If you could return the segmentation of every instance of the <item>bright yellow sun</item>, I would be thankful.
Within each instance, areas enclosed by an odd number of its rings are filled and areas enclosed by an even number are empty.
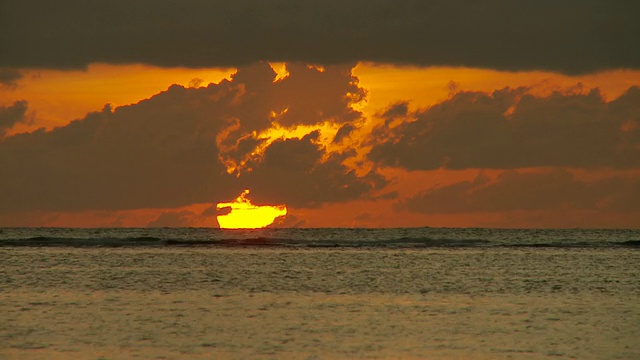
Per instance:
[[[230,208],[229,212],[225,214],[216,216],[221,229],[253,229],[265,227],[273,223],[276,218],[287,214],[287,209],[285,205],[279,205],[273,206],[267,205],[261,206],[252,204],[247,197],[249,193],[249,189],[245,189],[233,202],[223,203],[218,203],[215,207],[219,210]]]

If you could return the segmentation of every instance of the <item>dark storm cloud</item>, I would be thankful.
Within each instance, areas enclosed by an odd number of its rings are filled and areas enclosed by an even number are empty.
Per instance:
[[[401,167],[413,170],[481,168],[493,168],[502,169],[551,166],[581,168],[611,167],[616,168],[640,167],[640,87],[631,87],[621,97],[610,102],[605,101],[596,89],[587,94],[566,94],[557,92],[545,97],[538,97],[528,94],[526,89],[501,89],[490,94],[479,92],[460,92],[449,99],[428,109],[410,115],[418,120],[389,128],[388,124],[374,131],[371,142],[376,143],[368,157],[384,166]]]
[[[107,104],[102,111],[89,114],[84,118],[48,132],[43,130],[8,137],[0,142],[0,169],[7,169],[0,178],[0,211],[56,211],[115,210],[145,208],[173,208],[196,203],[212,203],[233,198],[248,186],[256,196],[266,190],[276,203],[289,203],[299,206],[316,206],[323,202],[346,200],[366,195],[374,175],[361,179],[340,163],[351,154],[326,156],[324,148],[315,142],[317,132],[302,139],[276,141],[267,148],[264,159],[253,157],[250,164],[254,171],[239,176],[229,174],[221,161],[229,147],[239,159],[246,157],[264,140],[254,138],[256,132],[275,124],[314,124],[326,121],[345,123],[360,116],[347,105],[346,92],[358,93],[359,88],[351,83],[350,72],[340,67],[328,68],[325,72],[293,66],[290,77],[273,83],[275,75],[269,66],[262,64],[240,69],[232,80],[197,89],[172,86],[167,90],[139,103],[113,109]],[[167,213],[156,220],[155,225],[186,223],[193,220],[187,213]],[[22,102],[2,111],[7,114],[24,113],[16,110]],[[330,98],[336,102],[313,102],[314,98]],[[288,108],[281,117],[272,115]],[[6,115],[13,122],[20,116]],[[218,143],[231,144],[219,149]]]
[[[233,66],[263,60],[329,64],[360,61],[423,65],[446,65],[480,67],[511,70],[542,69],[578,73],[617,68],[640,68],[640,50],[637,41],[640,30],[640,3],[631,1],[569,0],[565,1],[457,0],[350,0],[329,0],[318,2],[291,0],[262,1],[258,0],[119,0],[95,1],[63,0],[59,1],[5,0],[0,3],[0,66],[31,67],[78,68],[93,62],[124,63],[145,63],[163,66],[188,66],[192,67]]]
[[[17,123],[25,121],[25,116],[28,106],[28,102],[24,100],[14,102],[12,106],[0,106],[0,140],[4,136],[7,130]]]
[[[457,213],[514,211],[521,210],[585,209],[621,212],[640,212],[640,178],[632,176],[615,176],[595,181],[580,180],[567,170],[555,170],[538,173],[520,173],[512,170],[501,173],[495,181],[481,174],[472,181],[461,182],[445,186],[429,189],[399,204],[398,208],[421,213]]]

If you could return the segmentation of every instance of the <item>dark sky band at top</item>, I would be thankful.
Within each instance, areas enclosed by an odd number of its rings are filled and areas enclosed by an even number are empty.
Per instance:
[[[508,70],[544,70],[575,74],[611,69],[640,67],[640,47],[636,44],[640,30],[640,3],[631,1],[609,2],[593,0],[547,1],[469,0],[402,1],[392,0],[327,0],[323,2],[291,0],[262,1],[254,0],[223,1],[217,0],[138,0],[82,1],[66,0],[51,2],[28,0],[5,0],[0,3],[0,68],[81,68],[96,62],[119,64],[142,63],[163,66],[207,67],[222,66],[237,66],[258,61],[291,61],[325,64],[364,61],[425,66],[459,66]]]

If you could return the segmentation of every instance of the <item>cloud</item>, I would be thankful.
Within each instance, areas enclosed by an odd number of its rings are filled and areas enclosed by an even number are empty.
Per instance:
[[[180,211],[166,211],[160,214],[155,220],[151,221],[147,224],[147,227],[196,227],[201,226],[204,221],[208,220],[208,216],[203,213],[199,215],[190,210],[182,210]],[[219,227],[216,219],[215,227]]]
[[[341,202],[365,197],[373,191],[382,188],[387,182],[385,178],[373,171],[363,176],[358,176],[353,169],[349,168],[342,163],[348,158],[356,155],[354,151],[339,153],[327,153],[326,149],[317,142],[319,134],[316,130],[300,139],[296,138],[276,141],[269,146],[263,156],[249,162],[247,166],[253,170],[242,176],[252,189],[253,198],[257,203],[274,204],[281,202],[293,207],[317,207],[325,203]]]
[[[356,129],[353,125],[349,124],[345,124],[347,125],[344,125],[337,131],[335,136],[333,140],[333,143],[339,143],[343,141],[344,139],[349,137],[352,132]]]
[[[451,98],[428,109],[407,115],[411,118],[397,126],[390,125],[393,118],[402,114],[397,105],[389,111],[394,117],[387,117],[386,124],[372,133],[370,140],[374,145],[369,155],[372,160],[384,166],[400,167],[412,170],[483,168],[506,169],[549,166],[558,167],[587,168],[609,167],[614,168],[628,168],[640,166],[640,87],[631,87],[621,97],[607,103],[596,89],[586,94],[564,93],[556,92],[548,96],[540,97],[529,94],[525,88],[496,90],[492,93],[472,92],[459,92]]]
[[[636,176],[610,176],[604,179],[593,181],[581,180],[567,170],[558,169],[532,173],[524,173],[511,170],[502,172],[494,181],[481,173],[472,181],[466,181],[428,189],[400,203],[397,209],[405,209],[413,212],[433,214],[454,213],[495,212],[553,210],[562,209],[595,210],[613,212],[640,212],[640,179]]]
[[[204,210],[201,214],[201,216],[206,217],[214,217],[214,216],[227,214],[231,211],[231,207],[222,208],[225,210],[218,210],[216,204],[214,204]]]
[[[22,74],[18,71],[14,69],[0,68],[0,88],[5,87],[11,89],[15,88],[17,85],[17,81],[22,78]]]
[[[25,116],[28,106],[28,102],[24,100],[14,102],[12,106],[0,106],[0,139],[5,135],[6,131],[10,129],[14,125],[21,122],[25,122]]]
[[[373,173],[360,177],[341,163],[355,153],[329,154],[318,141],[319,131],[302,138],[281,139],[268,143],[259,133],[272,126],[282,127],[325,123],[348,124],[361,115],[350,107],[349,93],[361,92],[350,75],[350,69],[339,66],[328,67],[323,71],[289,64],[290,76],[274,83],[275,74],[267,64],[258,64],[239,69],[232,79],[200,88],[185,88],[176,85],[139,103],[113,109],[108,105],[101,111],[92,113],[63,127],[10,136],[0,142],[0,168],[9,169],[0,179],[0,212],[115,210],[151,208],[173,208],[199,203],[215,203],[232,197],[249,187],[258,201],[261,192],[275,203],[306,207],[313,207],[325,202],[343,201],[366,196],[369,191],[385,181],[382,177]],[[227,166],[220,160],[228,158],[248,159],[247,167],[253,171],[229,174]],[[188,219],[183,212],[159,217],[154,225]],[[281,116],[273,116],[284,109],[289,110]],[[263,153],[257,152],[257,146],[264,146]]]
[[[154,220],[148,223],[147,227],[190,227],[197,223],[194,218],[198,217],[196,214],[190,211],[184,210],[185,211],[168,212],[164,212],[161,214]]]
[[[365,95],[365,90],[358,86],[357,79],[350,74],[353,65],[335,65],[325,67],[323,71],[305,65],[286,64],[289,76],[274,83],[276,74],[267,63],[258,63],[241,68],[232,78],[233,84],[238,84],[236,97],[232,99],[233,113],[227,116],[224,128],[219,134],[217,141],[223,162],[230,166],[235,166],[247,160],[246,156],[266,141],[258,133],[273,127],[287,128],[318,125],[327,121],[337,124],[347,124],[360,118],[361,113],[352,109],[351,104],[361,101]]]
[[[297,125],[314,125],[329,119],[337,123],[346,123],[359,118],[360,113],[352,109],[349,105],[363,100],[366,94],[364,89],[358,86],[358,79],[351,74],[351,70],[356,64],[328,65],[320,70],[314,67],[288,62],[286,66],[289,76],[275,83],[276,72],[266,63],[262,62],[243,67],[237,74],[232,76],[234,83],[244,84],[243,91],[243,97],[238,99],[238,104],[245,105],[241,108],[247,112],[243,124],[251,130],[260,130],[270,127],[274,121],[285,128]],[[267,105],[272,113],[269,118],[260,117],[259,121],[249,123],[250,117],[257,111],[264,111]]]
[[[225,1],[221,0],[140,0],[136,1],[116,0],[93,2],[66,0],[49,3],[33,0],[5,0],[0,3],[0,66],[18,67],[82,68],[93,62],[122,63],[144,63],[163,66],[186,66],[190,67],[235,66],[263,60],[329,64],[362,61],[403,64],[464,66],[512,70],[542,69],[570,73],[581,73],[617,68],[640,68],[640,48],[636,46],[640,25],[637,20],[640,4],[632,1],[606,2],[595,0],[572,0],[557,2],[526,2],[503,0],[482,1],[466,0],[397,1],[393,0],[326,0],[320,4],[295,0],[260,1],[256,0]]]
[[[283,216],[277,217],[271,225],[267,226],[269,228],[296,228],[305,226],[306,220],[302,219],[294,215],[289,213],[289,214]]]
[[[220,103],[204,101],[208,92],[191,92],[176,85],[164,92],[135,105],[88,114],[85,118],[48,132],[40,131],[8,137],[0,145],[0,167],[13,169],[1,180],[0,199],[0,210],[50,210],[71,211],[104,209],[115,210],[140,208],[175,207],[191,203],[206,202],[229,191],[234,191],[232,179],[226,174],[225,167],[211,159],[216,157],[215,136],[218,122],[207,113],[220,112]],[[224,84],[212,92],[221,93],[229,89]]]

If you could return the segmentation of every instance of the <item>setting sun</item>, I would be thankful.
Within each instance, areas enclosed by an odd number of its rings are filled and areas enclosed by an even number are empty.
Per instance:
[[[228,213],[216,216],[221,229],[242,229],[263,228],[273,223],[276,218],[287,214],[287,209],[285,205],[278,205],[274,206],[266,205],[262,206],[253,204],[246,196],[250,193],[249,189],[245,189],[233,202],[223,203],[218,203],[216,206],[217,210],[231,209]]]

